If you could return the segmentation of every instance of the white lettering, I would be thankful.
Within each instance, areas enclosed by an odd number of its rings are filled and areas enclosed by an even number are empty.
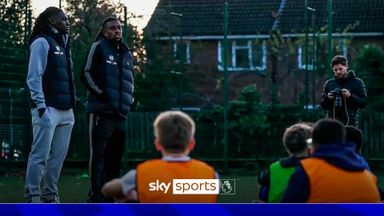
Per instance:
[[[174,179],[173,182],[173,194],[219,194],[219,179]]]
[[[149,191],[156,191],[156,183],[154,182],[150,182],[149,185]]]
[[[160,182],[160,180],[156,180],[155,182],[150,182],[148,186],[149,186],[149,191],[160,191],[164,192],[165,195],[168,191],[171,185],[171,183]]]

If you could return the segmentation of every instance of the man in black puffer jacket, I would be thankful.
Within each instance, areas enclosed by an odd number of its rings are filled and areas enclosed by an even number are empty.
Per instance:
[[[104,183],[120,176],[120,167],[124,149],[124,145],[126,134],[126,125],[125,120],[128,113],[133,102],[134,79],[132,54],[126,44],[122,42],[122,27],[120,21],[114,17],[109,17],[103,21],[101,29],[95,41],[90,49],[83,69],[82,80],[88,91],[87,98],[87,111],[90,115],[89,127],[91,147],[90,166],[90,186],[88,202],[109,202],[114,200],[106,200],[101,193],[101,189]]]
[[[324,86],[323,91],[321,97],[321,102],[320,104],[322,108],[327,110],[327,117],[337,119],[346,125],[350,125],[358,127],[358,118],[359,110],[365,107],[367,103],[367,95],[365,85],[361,79],[357,78],[354,72],[348,69],[348,63],[346,57],[338,55],[332,59],[331,64],[334,74],[334,78],[327,80]]]

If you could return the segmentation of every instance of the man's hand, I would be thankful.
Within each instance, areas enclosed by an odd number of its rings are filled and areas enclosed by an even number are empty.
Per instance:
[[[351,96],[351,94],[349,90],[344,88],[341,90],[342,92],[343,97],[347,98]]]

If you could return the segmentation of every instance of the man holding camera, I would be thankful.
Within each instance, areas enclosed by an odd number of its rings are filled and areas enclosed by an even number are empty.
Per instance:
[[[339,120],[346,125],[350,125],[358,127],[358,109],[361,109],[365,107],[367,103],[367,95],[365,85],[361,79],[357,78],[354,72],[348,69],[348,63],[347,58],[341,55],[336,55],[331,62],[331,66],[333,70],[334,74],[334,78],[327,80],[324,86],[323,91],[321,96],[321,100],[320,104],[323,109],[327,110],[327,117]]]

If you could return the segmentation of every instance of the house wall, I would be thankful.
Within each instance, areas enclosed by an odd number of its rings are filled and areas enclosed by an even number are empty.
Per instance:
[[[218,42],[215,40],[205,40],[201,41],[190,41],[191,64],[186,65],[185,79],[189,80],[194,89],[196,94],[202,99],[198,102],[189,100],[189,102],[183,106],[202,106],[213,103],[223,103],[223,92],[222,88],[223,80],[223,72],[218,70]],[[278,56],[276,85],[278,99],[281,104],[291,105],[299,102],[300,95],[304,96],[306,79],[304,70],[298,68],[297,51],[289,54],[282,49]],[[229,92],[230,99],[234,99],[239,96],[241,89],[248,85],[255,84],[261,95],[263,102],[268,103],[271,101],[272,93],[272,79],[270,70],[271,66],[270,58],[268,56],[267,61],[267,71],[254,71],[228,72]],[[309,103],[312,104],[313,92],[315,90],[315,104],[319,104],[321,92],[325,81],[332,76],[332,72],[327,62],[324,67],[326,71],[321,71],[315,77],[315,86],[313,89],[313,73],[309,70],[308,77],[308,85]],[[348,57],[353,61],[361,47],[369,43],[375,43],[384,48],[384,40],[379,38],[354,38],[348,48]]]
[[[196,91],[200,95],[205,99],[207,103],[223,103],[223,92],[222,88],[223,80],[223,72],[218,70],[218,58],[217,41],[207,41],[195,42],[191,43],[191,64],[187,66],[187,74],[186,78],[190,80]],[[289,56],[280,56],[277,68],[277,94],[280,102],[284,104],[295,104],[299,99],[299,94],[304,92],[304,88],[305,74],[303,70],[297,70],[297,53],[294,53]],[[263,102],[268,103],[271,101],[272,93],[272,78],[269,70],[271,63],[267,57],[267,71],[254,71],[228,72],[229,93],[230,99],[234,99],[238,97],[241,89],[248,85],[255,84],[261,95]],[[316,99],[320,97],[323,80],[317,77],[318,82],[316,86]],[[312,84],[311,78],[312,76],[310,73],[310,84]],[[310,96],[312,87],[310,90]]]
[[[196,92],[204,98],[206,104],[215,103],[223,103],[223,92],[222,88],[223,82],[223,72],[218,70],[218,54],[217,41],[195,41],[191,42],[191,63],[187,67],[186,79],[190,80]],[[230,100],[236,98],[242,88],[248,85],[255,84],[263,95],[267,95],[269,90],[269,85],[267,81],[267,77],[255,71],[245,71],[243,72],[229,72],[228,79]]]

